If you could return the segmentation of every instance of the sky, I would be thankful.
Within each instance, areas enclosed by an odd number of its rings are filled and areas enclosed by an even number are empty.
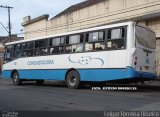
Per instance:
[[[23,23],[23,18],[26,16],[31,16],[31,19],[45,14],[49,14],[49,18],[51,18],[53,17],[70,6],[81,2],[86,0],[0,0],[0,6],[10,6],[14,8],[12,9],[11,10],[11,20],[12,34],[18,34],[18,36],[23,36],[23,28],[21,25],[22,21]],[[3,28],[1,24],[3,24],[6,28],[8,31],[8,10],[4,8],[0,8],[0,36],[8,36],[8,32]]]

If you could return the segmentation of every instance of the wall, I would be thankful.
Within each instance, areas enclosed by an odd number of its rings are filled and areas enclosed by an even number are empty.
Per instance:
[[[155,31],[157,39],[159,36],[160,38],[160,19],[153,19],[151,20],[146,23],[148,27],[149,27]]]
[[[31,24],[32,25],[26,25],[24,28],[24,33],[25,31],[24,38],[27,39],[34,38],[43,36],[47,36],[47,20],[45,19],[41,20],[40,20],[36,22]]]
[[[108,23],[125,19],[128,19],[149,14],[155,13],[160,11],[160,1],[158,0],[104,0],[104,2],[81,9],[55,18],[51,20],[47,21],[48,20],[44,20],[34,23],[33,23],[24,27],[26,33],[25,35],[25,39],[33,37],[37,37],[49,35],[64,32],[87,28]],[[157,33],[160,33],[160,29],[157,29]],[[47,30],[44,29],[46,28]]]

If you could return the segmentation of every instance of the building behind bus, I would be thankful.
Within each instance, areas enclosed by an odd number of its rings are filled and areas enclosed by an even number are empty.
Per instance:
[[[160,1],[158,0],[86,0],[86,1],[79,3],[75,5],[71,6],[55,16],[53,18],[49,19],[49,15],[43,15],[33,19],[29,16],[24,17],[24,21],[23,21],[22,25],[24,28],[25,33],[24,34],[26,39],[51,35],[66,32],[82,29],[99,26],[101,25],[114,23],[128,21],[138,21],[138,22],[146,25],[154,30],[156,34],[157,42],[157,56],[156,54],[157,62],[157,72],[159,77],[160,75]]]

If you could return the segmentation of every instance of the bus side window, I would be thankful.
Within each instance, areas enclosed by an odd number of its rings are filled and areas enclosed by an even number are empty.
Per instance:
[[[77,44],[76,47],[75,53],[76,51],[76,53],[83,52],[83,44]]]
[[[72,47],[70,46],[66,46],[66,51],[65,49],[66,53],[71,53],[72,51]]]
[[[112,29],[108,30],[108,36],[106,37],[108,37],[107,41],[107,45],[106,45],[108,50],[120,50],[125,49],[125,28],[114,28],[116,29]]]
[[[85,46],[85,51],[93,51],[93,43],[86,43]]]
[[[23,43],[22,46],[22,56],[25,57],[29,56],[33,56],[34,42],[33,41],[31,42]]]
[[[14,45],[14,58],[18,58],[21,57],[21,44],[18,44]]]
[[[66,49],[66,53],[78,53],[83,52],[83,46],[84,38],[84,34],[79,34],[81,35],[72,35],[67,37],[66,39],[66,43],[67,45],[65,51]]]
[[[84,52],[83,51],[83,44],[75,44],[77,45],[72,45],[71,48],[71,52],[76,53]]]
[[[55,54],[62,54],[64,51],[64,41],[65,43],[64,37],[58,37],[56,38],[50,39],[50,46],[49,44],[50,48],[50,51],[49,49],[50,54],[54,55]]]
[[[105,42],[104,44],[105,36],[105,31],[103,30],[101,31],[91,32],[86,34],[86,38],[85,49],[86,52],[95,51],[101,51],[105,49]]]
[[[43,39],[45,40],[41,40],[35,41],[35,55],[39,56],[43,56],[48,55],[48,39]]]
[[[34,43],[35,42],[28,42],[28,48],[27,55],[29,56],[33,56]]]
[[[50,54],[58,54],[63,53],[63,47],[52,47],[54,48],[50,48]]]
[[[22,56],[24,57],[28,56],[27,55],[28,43],[23,43],[22,46]]]
[[[105,49],[105,45],[104,42],[97,42],[99,43],[95,43],[95,50],[99,51],[97,50],[101,51],[99,50],[104,50]]]

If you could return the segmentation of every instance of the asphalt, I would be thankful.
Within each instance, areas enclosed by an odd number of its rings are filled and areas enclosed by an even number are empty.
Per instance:
[[[4,80],[5,79],[0,79],[0,110],[5,113],[6,112],[18,112],[19,115],[25,117],[25,115],[29,116],[33,115],[42,117],[41,116],[45,114],[50,115],[57,117],[61,116],[66,117],[70,116],[70,117],[79,115],[78,117],[84,116],[85,117],[95,117],[104,116],[104,112],[113,111],[119,111],[117,112],[124,111],[160,111],[160,81],[158,80],[151,82],[153,83],[147,82],[143,84],[118,85],[120,84],[108,84],[104,86],[105,88],[116,87],[136,87],[136,90],[102,90],[96,89],[98,86],[93,90],[91,86],[87,85],[83,88],[74,90],[75,89],[70,89],[63,83],[52,81],[46,81],[44,85],[40,86],[36,85],[35,82],[28,82],[24,83],[20,86],[16,86],[12,84],[12,80],[8,79]]]

